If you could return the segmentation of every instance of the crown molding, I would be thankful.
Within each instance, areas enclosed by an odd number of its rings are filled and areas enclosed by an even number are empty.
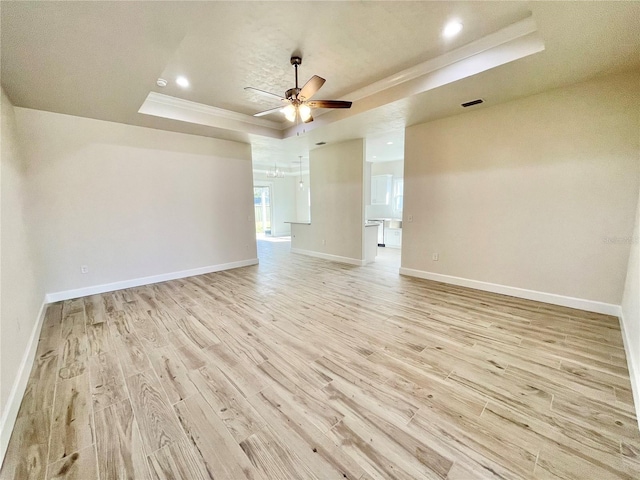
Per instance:
[[[305,133],[320,127],[379,107],[409,97],[420,94],[540,52],[545,49],[544,42],[537,30],[535,22],[531,16],[527,18],[459,48],[402,71],[341,97],[353,101],[354,105],[348,110],[325,111],[320,114],[314,114],[315,121],[304,126]],[[284,139],[300,134],[300,126],[291,126],[284,131]]]
[[[144,114],[226,129],[231,129],[264,136],[281,139],[284,127],[282,123],[272,121],[236,112],[155,92],[150,92],[143,103],[138,112]]]
[[[431,73],[504,44],[508,43],[537,31],[537,27],[532,16],[517,22],[502,29],[463,46],[434,58],[421,63],[354,91],[340,98],[355,101],[381,92],[424,75]]]
[[[294,172],[292,169],[282,170],[286,178],[287,177],[299,177],[301,173],[303,175],[309,174],[309,170],[306,166],[301,172],[297,168]],[[253,171],[254,175],[257,174],[262,174],[266,175],[271,170],[269,167],[262,164],[254,165]],[[264,179],[266,181],[271,181],[278,180],[278,178],[269,177]]]
[[[287,122],[277,122],[178,98],[151,91],[140,108],[139,113],[161,117],[279,139],[283,139],[298,135],[300,128],[309,131],[330,123],[353,116],[402,99],[425,92],[539,52],[546,48],[538,32],[534,18],[530,16],[482,38],[375,82],[341,97],[354,102],[353,108],[345,110],[321,111],[314,113],[315,121],[309,124],[291,125]]]

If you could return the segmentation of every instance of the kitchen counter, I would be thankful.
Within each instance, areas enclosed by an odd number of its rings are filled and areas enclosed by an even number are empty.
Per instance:
[[[397,219],[385,217],[386,218],[370,218],[366,220],[367,224],[373,224],[378,225],[378,247],[384,247],[388,246],[395,248],[401,248],[402,224],[402,219]]]
[[[377,255],[378,243],[378,231],[379,223],[372,223],[370,224],[365,224],[365,240],[364,251],[365,263],[369,263],[374,262]],[[368,227],[376,227],[374,228],[366,228]]]
[[[383,222],[385,228],[402,228],[402,219],[394,218],[371,218],[366,220],[368,221],[366,222]]]

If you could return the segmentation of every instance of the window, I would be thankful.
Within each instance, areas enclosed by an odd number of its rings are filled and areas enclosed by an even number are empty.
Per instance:
[[[270,198],[271,194],[269,186],[256,186],[254,189],[254,206],[255,210],[256,232],[257,234],[271,235],[271,211]]]

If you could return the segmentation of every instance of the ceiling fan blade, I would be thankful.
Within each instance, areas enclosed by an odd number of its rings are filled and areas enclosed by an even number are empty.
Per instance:
[[[280,95],[279,95],[269,92],[252,87],[244,87],[244,90],[247,90],[254,91],[261,94],[270,96],[275,97],[282,100],[286,99]]]
[[[256,117],[259,117],[264,116],[269,114],[274,113],[281,111],[283,107],[279,106],[279,107],[274,108],[264,111],[256,113],[252,116]]]
[[[298,95],[298,99],[302,100],[302,101],[310,99],[323,85],[327,81],[323,78],[315,75],[303,86]]]
[[[328,100],[318,100],[307,102],[307,105],[313,108],[349,108],[352,106],[352,102],[348,101]]]
[[[313,122],[314,118],[313,120],[313,116],[310,115],[308,119],[305,121],[303,121],[304,124]]]

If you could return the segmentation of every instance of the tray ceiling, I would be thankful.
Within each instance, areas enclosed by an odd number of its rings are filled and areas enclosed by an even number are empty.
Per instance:
[[[639,2],[1,2],[1,82],[14,105],[18,106],[252,143],[256,161],[277,153],[294,158],[314,147],[317,141],[335,141],[351,134],[364,136],[403,130],[404,126],[459,112],[459,103],[481,96],[490,105],[609,72],[640,68]],[[368,110],[345,112],[329,112],[302,138],[289,132],[289,139],[268,138],[234,126],[198,124],[137,113],[151,91],[245,116],[275,106],[269,99],[245,92],[242,87],[251,86],[279,93],[293,85],[293,70],[288,60],[293,52],[302,54],[301,82],[316,74],[328,79],[317,98],[339,98],[419,64],[442,56],[531,16],[545,47],[544,51],[424,92],[408,89],[388,102],[373,105]],[[459,19],[465,26],[460,35],[447,42],[441,36],[442,28],[451,19]],[[179,88],[173,80],[181,74],[191,81],[188,89]],[[159,76],[170,82],[162,89],[154,84]],[[281,119],[277,114],[265,118],[280,124]]]

